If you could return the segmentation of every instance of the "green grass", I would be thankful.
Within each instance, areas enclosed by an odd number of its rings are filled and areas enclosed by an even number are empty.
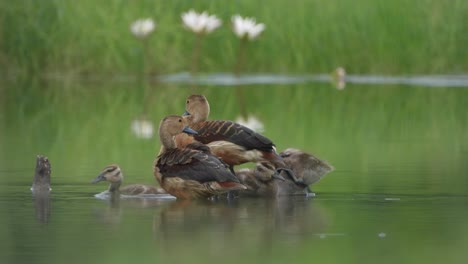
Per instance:
[[[341,64],[351,73],[407,74],[418,73],[462,73],[468,71],[466,43],[467,30],[464,15],[468,13],[468,2],[461,0],[448,1],[426,0],[409,1],[403,0],[388,1],[380,0],[284,1],[280,0],[264,1],[169,1],[159,0],[133,1],[113,0],[103,1],[83,0],[79,2],[67,0],[22,1],[1,1],[0,8],[0,63],[3,72],[29,74],[35,73],[86,74],[132,74],[139,70],[141,51],[139,43],[130,33],[129,24],[140,17],[152,17],[157,23],[157,29],[150,40],[149,72],[154,73],[170,73],[189,70],[194,35],[182,28],[180,14],[192,8],[198,11],[206,10],[219,16],[224,22],[223,27],[203,39],[200,72],[231,71],[236,60],[238,41],[230,29],[230,17],[234,14],[257,17],[257,21],[266,23],[266,30],[259,40],[248,44],[248,60],[243,72],[266,72],[307,73],[328,72]]]

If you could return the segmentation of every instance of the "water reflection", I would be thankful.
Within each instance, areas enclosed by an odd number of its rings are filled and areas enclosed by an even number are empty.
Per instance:
[[[120,224],[123,213],[126,209],[130,209],[137,208],[141,209],[148,208],[157,208],[173,202],[175,201],[175,197],[168,195],[158,195],[136,196],[128,196],[115,194],[105,191],[105,192],[95,195],[96,199],[102,200],[107,203],[107,206],[102,206],[99,208],[93,208],[93,215],[97,218],[99,222],[105,224],[116,225]]]
[[[202,247],[207,250],[209,255],[222,257],[229,251],[229,255],[239,253],[252,244],[256,249],[266,253],[273,251],[277,243],[298,244],[309,238],[314,234],[324,233],[328,223],[327,213],[324,209],[316,205],[312,199],[300,197],[283,197],[276,199],[240,199],[233,202],[221,201],[214,202],[206,201],[191,202],[185,201],[177,201],[171,204],[155,215],[154,222],[154,234],[163,247],[161,251],[174,258],[179,254],[190,256],[190,252],[198,250]],[[184,245],[189,237],[196,237],[200,244]],[[245,240],[245,245],[241,243]]]
[[[337,85],[337,89],[343,89],[346,83],[360,84],[364,84],[368,85],[373,84],[386,84],[417,85],[431,87],[468,87],[468,77],[465,75],[426,75],[404,76],[365,75],[346,75],[343,68],[340,67],[335,70],[331,76],[328,74],[299,75],[263,74],[245,74],[241,76],[236,76],[229,73],[215,73],[202,76],[193,77],[185,72],[162,76],[158,79],[164,83],[195,83],[201,85],[232,86],[254,85],[265,84],[295,84],[324,82],[330,82]]]
[[[37,191],[32,194],[34,209],[35,207],[35,212],[36,220],[40,223],[41,223],[45,224],[49,222],[49,220],[51,213],[51,204],[49,195],[49,191],[46,191],[38,192]]]

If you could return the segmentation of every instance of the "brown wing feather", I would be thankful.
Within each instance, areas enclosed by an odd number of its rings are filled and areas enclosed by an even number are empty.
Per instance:
[[[241,146],[248,150],[256,149],[264,151],[272,151],[274,146],[272,141],[264,136],[244,126],[231,121],[219,120],[212,120],[199,123],[194,126],[194,128],[199,134],[194,136],[195,139],[205,144],[215,141],[228,141]]]
[[[194,180],[201,183],[213,181],[220,182],[226,182],[230,181],[235,182],[240,182],[230,170],[228,166],[218,158],[212,155],[196,150],[187,148],[185,149],[173,149],[165,151],[162,155],[159,156],[156,165],[163,178],[170,177],[177,177],[186,180]]]

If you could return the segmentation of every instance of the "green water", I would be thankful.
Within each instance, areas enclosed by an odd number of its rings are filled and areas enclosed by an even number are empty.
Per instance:
[[[127,183],[156,183],[152,175],[152,163],[159,149],[157,138],[146,140],[135,137],[130,128],[131,121],[144,115],[157,126],[162,116],[183,113],[185,97],[192,93],[189,86],[165,84],[140,84],[129,81],[36,81],[3,82],[0,88],[0,263],[127,263],[134,261],[145,263],[436,263],[465,263],[468,243],[468,110],[468,88],[449,89],[390,85],[349,85],[341,92],[325,84],[263,85],[236,87],[199,86],[197,92],[205,94],[210,101],[213,119],[235,119],[240,111],[237,96],[240,88],[244,95],[246,112],[256,115],[265,125],[265,135],[275,142],[279,150],[293,146],[315,154],[333,164],[337,169],[312,187],[317,197],[271,200],[242,198],[230,203],[224,201],[188,204],[175,201],[149,200],[123,200],[116,204],[97,199],[93,195],[106,189],[106,185],[91,185],[91,181],[105,165],[118,162],[125,174]],[[37,153],[48,156],[52,165],[52,191],[48,200],[33,200],[30,190]]]

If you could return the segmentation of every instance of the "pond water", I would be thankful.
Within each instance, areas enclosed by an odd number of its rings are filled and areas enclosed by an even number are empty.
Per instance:
[[[128,263],[134,261],[145,263],[408,263],[464,263],[468,257],[468,130],[468,87],[431,89],[424,85],[350,83],[340,92],[327,83],[311,83],[255,84],[239,86],[192,86],[185,84],[89,80],[85,82],[61,80],[20,80],[3,83],[0,90],[0,263]],[[162,116],[183,113],[185,97],[194,92],[205,94],[210,101],[213,119],[236,119],[241,112],[257,117],[264,125],[264,134],[275,142],[279,151],[289,147],[300,148],[330,162],[337,169],[312,187],[316,197],[285,197],[277,199],[254,199],[240,198],[233,201],[203,201],[190,203],[167,199],[123,199],[117,202],[97,199],[94,195],[106,189],[106,184],[91,185],[90,181],[109,163],[118,163],[125,174],[125,183],[157,184],[152,175],[152,163],[159,149],[158,138],[137,138],[131,129],[132,120],[145,118],[157,126]],[[30,190],[37,153],[48,156],[52,165],[52,190],[48,197],[32,197]]]

